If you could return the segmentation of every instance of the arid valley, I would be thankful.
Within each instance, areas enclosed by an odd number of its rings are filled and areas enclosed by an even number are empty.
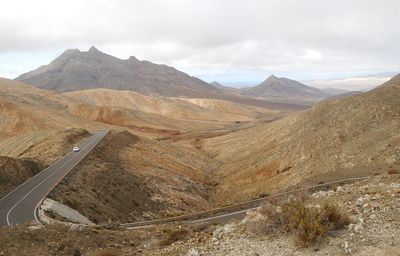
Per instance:
[[[111,20],[103,27],[114,26],[108,32],[123,41],[126,36],[136,43],[126,49],[123,44],[114,44],[110,37],[83,29],[77,34],[67,32],[68,40],[60,36],[64,23],[60,23],[60,30],[45,32],[80,49],[63,48],[56,53],[42,53],[46,47],[35,46],[30,54],[50,57],[39,57],[6,63],[17,70],[25,62],[30,64],[13,76],[1,65],[8,57],[3,57],[0,45],[0,83],[0,255],[86,255],[101,256],[124,255],[356,255],[400,255],[400,75],[398,63],[392,65],[393,50],[386,61],[367,68],[374,55],[335,58],[336,46],[319,52],[307,48],[302,56],[296,56],[295,43],[265,46],[288,47],[279,57],[272,51],[268,57],[276,58],[277,63],[255,57],[265,53],[264,39],[254,42],[250,33],[243,49],[234,44],[223,51],[224,60],[215,60],[220,55],[216,41],[231,38],[223,32],[218,39],[206,37],[213,32],[204,33],[206,41],[196,41],[196,54],[190,55],[189,33],[182,27],[187,45],[178,47],[168,43],[143,45],[127,32],[122,36],[113,21],[122,18],[135,29],[139,26],[121,8],[121,16],[107,13],[108,5],[92,3],[92,8]],[[188,18],[182,10],[198,15],[194,7],[178,3],[165,20],[171,27],[177,17]],[[255,6],[245,4],[247,18],[253,12],[261,16],[251,17],[252,23],[264,18]],[[337,42],[342,52],[358,52],[347,43],[348,35]],[[133,10],[147,7],[121,1],[121,5],[109,5],[119,10],[124,4]],[[331,28],[330,21],[321,18],[318,29]],[[361,25],[365,14],[370,11],[354,11]],[[278,4],[277,10],[295,10],[292,5]],[[206,24],[189,21],[201,33]],[[287,42],[292,42],[278,33],[269,37]],[[175,40],[182,37],[160,24]],[[23,54],[15,50],[4,50],[6,56]],[[299,29],[292,28],[298,40],[304,37]],[[244,56],[255,58],[251,63],[244,59],[237,63],[236,59]],[[239,16],[239,6],[226,4]],[[133,56],[134,50],[153,61]],[[308,18],[301,17],[302,26],[310,25]],[[264,21],[277,21],[269,8],[270,17]],[[328,15],[332,13],[316,3],[312,8],[322,8]],[[89,6],[76,6],[77,10],[90,10]],[[321,33],[310,45],[325,38]],[[183,53],[192,58],[174,59]],[[380,52],[374,41],[376,45],[367,50]],[[211,45],[200,51],[208,39]],[[212,7],[211,1],[199,9]],[[43,40],[30,39],[32,45]],[[148,34],[137,32],[144,40]],[[87,42],[95,42],[96,46],[86,46]],[[154,1],[157,8],[164,4]],[[337,65],[342,69],[333,74]],[[268,24],[262,27],[274,31]],[[332,32],[332,38],[342,37]],[[237,19],[223,16],[232,22]]]

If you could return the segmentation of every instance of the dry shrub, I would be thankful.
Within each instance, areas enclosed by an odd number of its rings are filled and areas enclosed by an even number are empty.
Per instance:
[[[313,244],[325,235],[329,231],[342,228],[350,223],[349,217],[340,211],[339,207],[336,204],[326,201],[319,208],[315,207],[308,207],[306,203],[306,196],[300,196],[298,197],[291,197],[285,202],[281,204],[277,210],[265,211],[264,212],[273,223],[278,227],[284,228],[286,231],[294,234],[298,245],[307,246]]]
[[[388,174],[392,174],[391,175],[395,174],[399,174],[400,172],[399,170],[394,169],[390,169],[388,172]]]
[[[261,206],[258,210],[258,212],[266,216],[269,221],[276,226],[280,226],[282,223],[282,218],[280,214],[277,214],[279,205],[278,201],[275,201],[271,203],[270,200],[262,205]]]
[[[191,231],[195,233],[206,232],[212,232],[216,229],[215,225],[210,224],[206,223],[202,223],[198,224],[194,224],[194,225],[190,227]]]
[[[185,228],[177,228],[179,229],[174,229],[167,231],[166,235],[164,237],[160,242],[159,244],[163,246],[167,246],[177,241],[185,239],[189,234],[191,232]]]
[[[328,227],[328,230],[335,230],[343,228],[351,223],[350,217],[342,212],[337,204],[328,201],[324,201],[321,206],[320,209],[322,220],[324,224],[324,225]]]
[[[297,243],[304,245],[308,245],[316,241],[326,233],[326,228],[323,224],[321,212],[316,208],[311,208],[306,206],[306,201],[305,197],[301,197],[297,198],[293,197],[286,202],[282,205],[282,212],[280,216],[280,223],[282,223],[288,232],[294,233],[297,239]]]

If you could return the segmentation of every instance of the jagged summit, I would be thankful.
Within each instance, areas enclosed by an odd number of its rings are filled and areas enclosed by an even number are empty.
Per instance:
[[[64,54],[70,54],[72,53],[77,54],[82,52],[78,49],[68,49],[64,51]]]
[[[89,52],[100,52],[95,46],[91,46],[88,51]]]
[[[127,59],[130,61],[132,61],[139,62],[139,61],[135,56],[131,56]]]

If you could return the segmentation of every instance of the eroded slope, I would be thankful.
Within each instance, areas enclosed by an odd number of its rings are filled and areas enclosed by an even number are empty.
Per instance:
[[[55,190],[50,197],[72,207],[96,223],[103,223],[110,221],[127,222],[137,220],[162,217],[201,210],[208,207],[212,191],[210,190],[211,174],[215,167],[212,161],[200,151],[137,137],[127,131],[109,134],[95,149]]]
[[[232,202],[256,197],[267,192],[278,191],[295,184],[325,182],[330,180],[362,175],[377,173],[400,167],[400,78],[396,77],[380,87],[367,93],[333,101],[323,102],[304,112],[268,124],[266,123],[231,134],[206,140],[203,147],[221,162],[221,166],[216,173],[216,180],[219,184],[217,190],[217,196],[221,202]]]

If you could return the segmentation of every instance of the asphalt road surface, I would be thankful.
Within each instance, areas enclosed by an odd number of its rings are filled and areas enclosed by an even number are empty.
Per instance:
[[[162,219],[138,222],[120,224],[120,227],[131,229],[139,229],[165,223],[186,223],[190,224],[209,223],[226,223],[233,219],[243,219],[249,211],[257,209],[260,204],[261,203],[270,198],[285,196],[298,193],[302,191],[306,191],[310,189],[316,189],[330,185],[341,185],[352,182],[363,180],[368,178],[368,176],[363,176],[361,177],[355,177],[333,181],[322,184],[312,185],[291,190],[285,191],[260,198],[237,204],[220,208],[205,211],[191,214],[173,217]],[[222,210],[226,213],[220,211]]]
[[[13,190],[0,200],[0,226],[8,226],[25,223],[33,221],[38,221],[36,214],[38,206],[47,195],[66,175],[86,157],[105,136],[109,132],[105,130],[95,132],[90,138],[85,141],[79,146],[80,150],[79,152],[71,152],[53,164]]]

